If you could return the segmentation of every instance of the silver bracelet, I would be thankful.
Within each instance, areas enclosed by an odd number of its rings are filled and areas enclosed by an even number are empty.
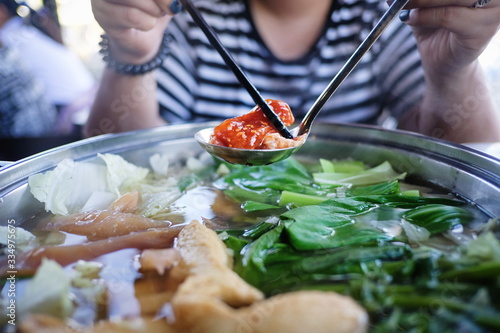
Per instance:
[[[99,43],[100,47],[99,53],[101,53],[103,57],[104,62],[106,63],[108,68],[110,68],[119,73],[129,75],[140,75],[145,74],[154,70],[161,66],[164,60],[169,54],[169,49],[168,45],[172,38],[170,35],[165,33],[162,40],[159,50],[157,54],[153,59],[146,63],[137,65],[133,64],[128,64],[119,62],[113,59],[110,50],[109,39],[106,34],[101,35],[102,40]]]

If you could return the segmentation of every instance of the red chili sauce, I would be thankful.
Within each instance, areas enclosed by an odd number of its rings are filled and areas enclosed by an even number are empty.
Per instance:
[[[264,143],[266,136],[278,132],[274,127],[270,121],[265,115],[260,107],[258,105],[248,113],[238,117],[228,119],[224,121],[214,129],[214,132],[209,143],[233,148],[252,149],[265,149],[269,148]],[[290,108],[287,103],[278,100],[268,99],[266,101],[273,110],[280,118],[286,126],[292,125],[295,119]]]

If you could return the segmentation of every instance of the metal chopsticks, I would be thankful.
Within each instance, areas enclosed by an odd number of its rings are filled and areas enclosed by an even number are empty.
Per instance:
[[[364,55],[374,44],[392,21],[400,12],[409,1],[410,0],[395,0],[390,6],[389,8],[364,40],[358,47],[341,69],[317,99],[303,119],[299,127],[298,136],[308,133],[314,120],[322,108],[339,87],[340,85],[356,66]]]

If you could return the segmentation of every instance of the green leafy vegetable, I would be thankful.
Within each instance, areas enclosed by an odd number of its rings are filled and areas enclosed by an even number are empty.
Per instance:
[[[363,162],[354,160],[331,161],[324,159],[319,160],[322,169],[324,173],[355,173],[362,172],[367,168]]]
[[[243,257],[242,259],[243,265],[250,265],[254,267],[262,272],[265,272],[264,259],[268,251],[274,244],[279,238],[283,229],[283,225],[280,225],[267,232],[264,234],[255,241],[248,246],[243,249]]]
[[[296,193],[288,191],[283,191],[280,196],[279,203],[282,206],[286,206],[292,204],[295,206],[300,206],[313,205],[318,204],[329,199],[325,196],[321,196],[309,195],[300,193]]]
[[[470,242],[466,250],[466,257],[482,261],[489,261],[500,262],[500,243],[492,232],[487,232],[480,235],[475,239]]]
[[[391,181],[379,183],[377,184],[365,186],[358,186],[353,188],[349,193],[349,195],[354,196],[358,196],[381,195],[394,195],[400,193],[400,188],[398,180],[391,180]]]
[[[322,184],[339,185],[366,185],[375,184],[392,180],[400,179],[404,179],[407,173],[396,173],[392,167],[388,162],[385,162],[373,168],[365,170],[350,172],[331,172],[317,173],[313,174],[315,182]]]
[[[357,228],[354,224],[342,225],[335,227],[329,227],[324,225],[299,223],[285,223],[290,240],[291,245],[298,250],[317,250],[333,248],[355,244],[367,243],[378,240],[388,240],[392,238],[382,232],[373,229],[363,228]]]
[[[281,210],[282,208],[278,206],[274,205],[267,204],[254,201],[246,201],[242,206],[242,207],[246,212],[250,212],[266,210]]]
[[[218,188],[223,189],[226,195],[240,202],[253,201],[258,198],[259,202],[272,205],[277,205],[281,192],[285,190],[300,193],[304,191],[309,191],[313,182],[312,176],[308,172],[301,164],[291,159],[282,162],[267,166],[248,168],[240,168],[233,166],[229,167],[232,172],[215,183]]]
[[[279,216],[279,223],[259,223],[249,229],[228,231],[224,241],[235,253],[235,271],[247,281],[269,295],[300,289],[329,290],[352,296],[369,311],[372,319],[372,332],[394,332],[403,331],[440,333],[461,331],[486,332],[500,330],[500,311],[494,295],[500,292],[499,280],[500,270],[500,243],[491,231],[496,225],[491,224],[488,231],[476,238],[458,236],[474,217],[463,201],[449,198],[421,196],[419,190],[401,191],[400,184],[406,173],[397,173],[387,161],[369,170],[363,163],[354,161],[338,162],[323,159],[307,170],[320,170],[324,172],[310,174],[294,162],[267,166],[263,168],[235,169],[221,180],[225,193],[240,201],[247,212],[263,212]],[[444,233],[456,235],[451,238],[444,237]],[[454,240],[459,245],[449,245]]]
[[[456,226],[468,224],[472,219],[472,215],[469,211],[459,207],[447,206],[440,204],[430,204],[415,208],[404,213],[403,218],[412,223],[418,226],[426,228],[431,234],[439,233],[451,229]]]

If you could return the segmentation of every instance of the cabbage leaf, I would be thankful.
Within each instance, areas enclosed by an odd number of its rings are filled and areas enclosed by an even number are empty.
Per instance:
[[[44,259],[41,265],[37,270],[36,274],[28,283],[24,293],[19,300],[19,309],[21,319],[28,314],[44,314],[63,319],[71,315],[74,309],[70,296],[71,279],[60,265],[52,260]]]
[[[149,172],[147,169],[133,165],[117,155],[109,154],[98,154],[105,164],[90,162],[78,162],[68,159],[61,161],[54,170],[30,176],[28,182],[31,192],[37,200],[45,204],[45,209],[55,214],[64,215],[80,212],[85,208],[100,209],[106,208],[111,202],[144,180]],[[97,194],[102,200],[102,204],[98,205],[95,198]],[[90,199],[91,204],[87,205]]]
[[[346,172],[331,172],[313,173],[314,181],[320,184],[337,185],[369,185],[396,180],[400,180],[405,179],[406,173],[398,173],[394,170],[389,162],[386,161],[381,164],[373,168],[364,170],[354,169],[354,171]]]

